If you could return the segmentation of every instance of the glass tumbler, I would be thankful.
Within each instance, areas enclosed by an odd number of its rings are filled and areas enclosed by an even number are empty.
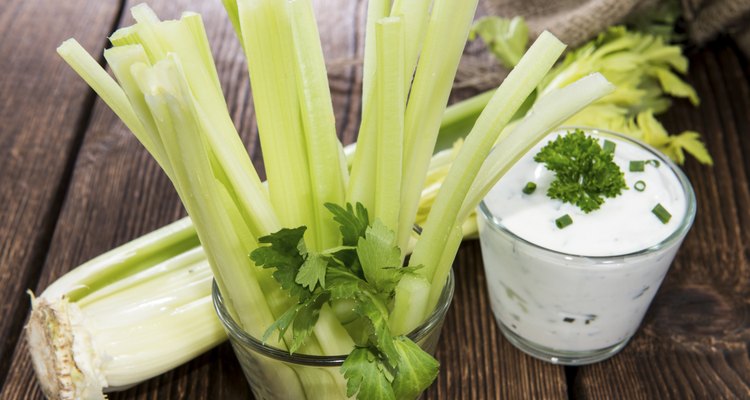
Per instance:
[[[333,356],[320,356],[300,354],[291,354],[287,351],[266,345],[259,339],[250,335],[241,328],[226,308],[222,295],[214,281],[212,292],[214,306],[221,321],[247,380],[255,397],[260,400],[315,399],[327,400],[346,399],[346,382],[340,372],[340,368],[347,355]],[[445,317],[454,293],[454,277],[451,271],[436,308],[423,324],[410,333],[408,337],[429,353],[434,354]]]
[[[505,337],[519,349],[537,358],[554,363],[568,365],[583,365],[603,360],[612,356],[621,350],[637,330],[647,310],[694,219],[696,208],[695,194],[686,176],[673,162],[651,147],[619,134],[603,133],[605,137],[610,134],[622,141],[628,141],[644,148],[675,174],[684,194],[687,207],[675,229],[668,237],[657,244],[631,253],[611,256],[587,256],[551,250],[521,238],[504,226],[500,218],[494,215],[483,201],[479,206],[478,217],[479,234],[491,305],[496,320]]]

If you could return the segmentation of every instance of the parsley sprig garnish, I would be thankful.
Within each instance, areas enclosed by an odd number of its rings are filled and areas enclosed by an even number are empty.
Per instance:
[[[578,206],[581,210],[587,213],[597,209],[604,203],[604,197],[611,198],[621,194],[622,190],[627,188],[622,170],[613,160],[614,153],[601,148],[597,139],[588,136],[581,130],[576,130],[558,138],[543,147],[533,160],[544,163],[547,169],[555,173],[555,177],[546,194],[551,198]]]
[[[419,267],[401,267],[400,249],[395,244],[395,234],[378,220],[371,224],[366,210],[362,205],[342,207],[332,204],[325,204],[340,227],[342,246],[319,253],[308,251],[303,238],[306,227],[286,228],[260,239],[261,246],[251,253],[252,260],[259,266],[275,269],[273,276],[298,302],[277,319],[262,336],[264,341],[276,331],[281,339],[291,327],[292,339],[288,342],[290,354],[297,351],[311,333],[323,305],[329,302],[348,301],[354,303],[354,311],[359,317],[358,325],[364,328],[363,335],[354,335],[358,343],[340,368],[347,381],[347,396],[357,395],[358,400],[414,398],[427,388],[437,376],[439,363],[406,336],[393,336],[388,325],[391,304],[396,286],[404,275],[413,273]]]

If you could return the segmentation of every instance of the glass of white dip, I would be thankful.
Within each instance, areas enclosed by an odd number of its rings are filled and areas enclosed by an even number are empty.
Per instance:
[[[599,210],[585,213],[573,205],[548,198],[546,192],[555,175],[532,159],[546,143],[576,128],[561,128],[544,139],[507,172],[479,206],[478,216],[479,234],[491,305],[495,318],[505,337],[522,351],[546,361],[567,365],[581,365],[604,360],[622,349],[638,328],[682,241],[692,224],[696,210],[695,194],[686,176],[673,162],[649,146],[617,133],[582,128],[587,135],[616,144],[614,159],[624,173],[628,188],[615,198],[607,198]],[[672,215],[668,222],[662,222],[651,210],[659,203]],[[562,229],[556,226],[555,219],[568,214],[574,223]],[[630,172],[629,161],[647,161],[643,172]],[[537,189],[529,195],[522,191],[527,182],[536,182]]]

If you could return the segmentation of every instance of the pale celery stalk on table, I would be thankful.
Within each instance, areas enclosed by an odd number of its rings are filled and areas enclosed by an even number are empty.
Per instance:
[[[57,338],[33,358],[48,396],[100,398],[102,388],[130,385],[167,366],[147,356],[158,345],[163,359],[181,348],[176,339],[133,348],[133,353],[117,353],[98,335],[134,326],[143,313],[130,308],[121,319],[111,312],[122,294],[149,307],[156,298],[137,293],[157,285],[175,289],[194,282],[191,303],[176,307],[165,336],[181,339],[180,318],[216,326],[204,313],[208,303],[206,260],[233,314],[250,334],[259,337],[292,303],[268,270],[254,267],[246,254],[257,253],[259,240],[283,227],[308,226],[303,240],[312,255],[340,242],[322,203],[343,204],[345,193],[356,193],[378,218],[367,231],[391,228],[391,245],[403,261],[408,241],[451,85],[477,2],[395,2],[390,12],[373,9],[375,39],[368,42],[375,71],[369,75],[367,108],[363,111],[362,140],[356,154],[376,154],[373,158],[363,157],[350,178],[335,133],[325,70],[309,1],[224,1],[249,59],[250,74],[268,177],[268,191],[260,182],[228,116],[200,17],[188,12],[178,21],[160,21],[146,5],[133,8],[136,25],[116,31],[105,55],[118,81],[114,81],[74,42],[65,42],[59,51],[137,136],[171,179],[193,222],[185,220],[125,246],[116,256],[139,263],[141,271],[122,271],[105,256],[88,264],[95,276],[86,276],[85,267],[63,278],[35,301],[35,314],[61,314],[67,309],[39,307],[52,294],[67,295],[76,303],[71,316],[30,324],[30,343],[43,344],[66,324],[90,329],[87,335]],[[501,137],[496,157],[483,161],[502,129],[562,52],[563,46],[549,34],[544,34],[494,95],[458,153],[445,179],[447,189],[438,192],[410,265],[422,260],[425,266],[399,275],[408,276],[391,291],[392,334],[398,335],[425,318],[442,288],[462,235],[461,226],[482,195],[520,153],[577,110],[612,89],[602,76],[592,76],[547,95],[544,107]],[[377,374],[343,387],[338,374],[289,368],[275,371],[278,378],[267,384],[292,398],[303,398],[307,383],[315,381],[319,396],[372,396],[357,385],[375,379],[385,383],[380,389],[386,397],[412,397],[429,385],[437,371],[425,371],[412,377],[393,380],[399,368],[410,368],[407,359],[391,359],[381,343],[398,339],[399,347],[408,342],[404,337],[376,338],[369,334],[357,349],[375,355],[346,362],[344,375],[350,378],[365,369]],[[322,305],[318,322],[309,328],[305,342],[290,334],[267,338],[268,345],[313,354],[345,355],[356,343],[328,305]],[[206,329],[202,343],[181,343],[201,351],[221,339],[216,329]],[[389,130],[389,140],[402,140],[401,146],[384,146],[383,130]],[[73,364],[63,365],[63,376],[44,377],[72,357]],[[160,252],[165,249],[193,249],[173,257]],[[390,274],[391,265],[366,265]],[[417,308],[404,303],[404,296],[415,296]],[[400,348],[415,355],[422,350],[409,346]],[[197,232],[204,253],[197,246],[192,228]],[[270,46],[271,40],[282,40],[282,46]],[[190,280],[201,273],[203,283]],[[111,322],[98,319],[109,312]],[[322,282],[309,288],[323,291]],[[145,329],[157,329],[152,319]],[[345,189],[364,184],[357,192]],[[155,308],[148,316],[159,317]],[[363,181],[358,175],[375,177]]]

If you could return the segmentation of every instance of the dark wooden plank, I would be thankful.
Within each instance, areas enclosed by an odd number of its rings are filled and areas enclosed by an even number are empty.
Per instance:
[[[183,215],[183,211],[168,181],[147,154],[98,99],[87,131],[68,193],[37,290],[76,265],[104,251],[165,224]],[[455,302],[447,321],[438,355],[444,366],[437,384],[428,392],[426,398],[444,399],[467,398],[516,398],[530,396],[541,398],[560,398],[566,395],[565,378],[562,368],[544,364],[522,354],[501,338],[489,309],[477,243],[470,243],[461,250],[458,262],[458,285]],[[325,54],[329,65],[330,80],[339,133],[345,144],[354,141],[359,123],[362,70],[357,61],[361,60],[366,0],[317,0],[316,5]],[[232,116],[236,122],[256,166],[262,172],[262,166],[244,58],[219,2],[173,1],[149,2],[163,18],[176,18],[183,9],[202,12]],[[182,367],[123,392],[111,395],[112,399],[196,398],[203,399],[249,397],[249,389],[227,344]],[[36,388],[24,342],[18,342],[5,394],[9,398],[42,398],[41,392]],[[127,25],[132,21],[126,16],[118,25]]]
[[[748,355],[749,326],[748,301],[750,289],[750,254],[747,247],[750,242],[750,193],[748,187],[750,139],[747,133],[750,128],[750,84],[746,68],[729,43],[719,42],[691,56],[690,80],[703,100],[699,110],[679,101],[665,117],[666,126],[675,133],[689,128],[702,132],[715,161],[713,168],[704,167],[691,160],[686,163],[685,169],[694,186],[698,201],[698,214],[692,230],[686,239],[640,330],[621,354],[604,363],[580,368],[573,392],[580,398],[684,399],[689,398],[729,399],[750,397],[750,359]]]
[[[54,51],[61,41],[73,35],[82,37],[84,46],[102,51],[104,43],[103,36],[110,30],[119,12],[120,1],[69,1],[61,2],[5,0],[0,7],[0,119],[0,234],[0,326],[0,386],[4,380],[29,302],[24,290],[35,285],[50,239],[70,172],[73,157],[77,151],[93,100],[92,92],[82,82],[75,80]]]

